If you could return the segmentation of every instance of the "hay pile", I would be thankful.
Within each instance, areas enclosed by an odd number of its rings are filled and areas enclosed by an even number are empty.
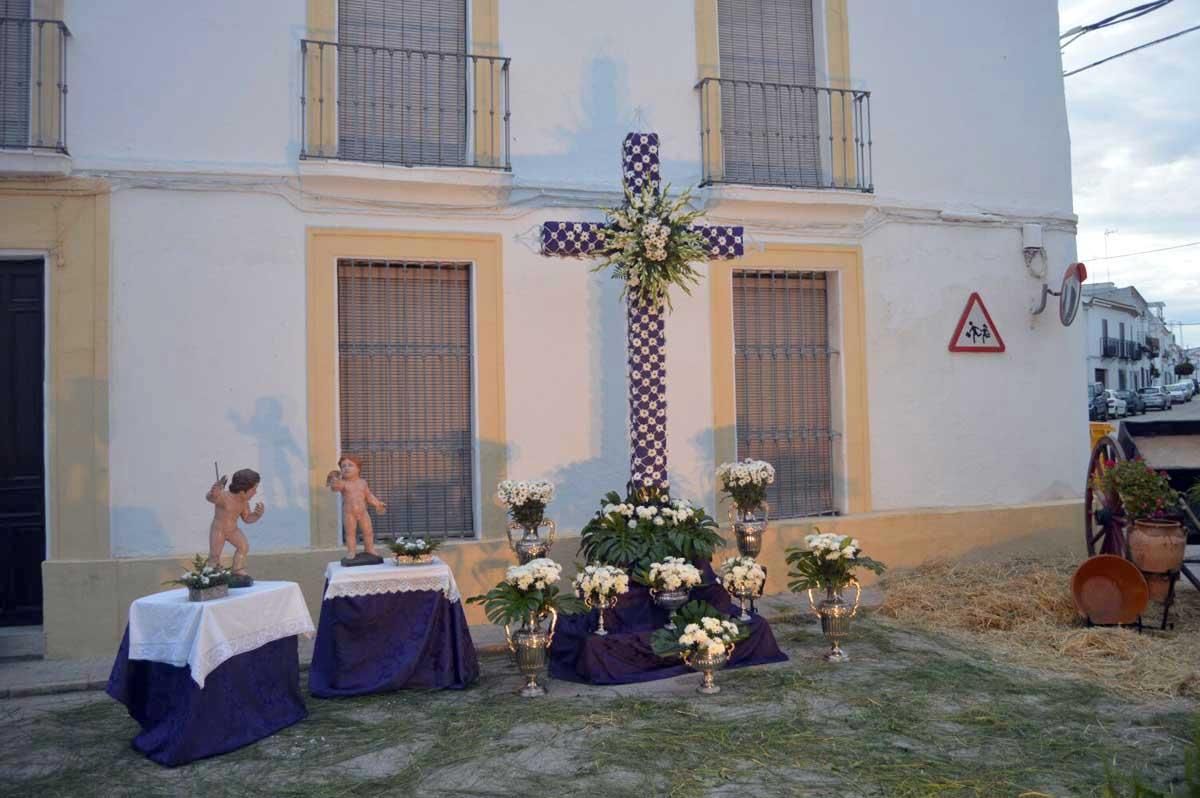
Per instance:
[[[1142,620],[1156,628],[1139,633],[1130,629],[1086,628],[1078,617],[1069,589],[1071,575],[1078,563],[1071,561],[1012,560],[1004,562],[932,562],[912,570],[891,574],[882,582],[885,598],[880,614],[988,646],[999,656],[1030,667],[1070,673],[1100,685],[1125,692],[1166,697],[1182,696],[1200,698],[1200,593],[1181,584],[1173,612],[1174,630],[1156,631],[1162,607],[1152,602]]]

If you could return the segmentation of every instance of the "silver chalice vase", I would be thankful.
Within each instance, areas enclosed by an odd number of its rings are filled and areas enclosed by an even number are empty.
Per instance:
[[[605,636],[609,634],[605,627],[605,621],[604,614],[606,609],[610,609],[616,606],[618,597],[616,595],[599,598],[593,595],[583,597],[584,603],[587,608],[594,608],[598,609],[598,627],[593,633],[598,636]]]
[[[526,682],[516,693],[523,697],[535,697],[545,695],[546,689],[538,683],[538,677],[546,667],[548,658],[548,651],[552,643],[557,623],[557,612],[551,608],[540,614],[529,614],[523,621],[521,628],[511,633],[509,624],[505,624],[504,629],[508,648]],[[548,629],[542,629],[542,623],[549,617]]]
[[[732,655],[734,648],[734,644],[728,644],[724,653],[716,655],[702,654],[695,651],[686,651],[682,653],[682,659],[687,666],[702,673],[701,685],[697,688],[697,692],[704,694],[717,694],[721,688],[714,683],[714,673],[724,667]]]
[[[846,585],[826,585],[826,597],[818,603],[814,602],[813,591],[808,589],[808,597],[813,610],[820,619],[823,634],[831,644],[831,648],[823,657],[829,662],[844,662],[849,660],[849,655],[840,647],[840,641],[848,635],[851,620],[857,614],[861,597],[861,588],[857,581],[851,580]],[[843,599],[842,592],[846,586],[854,586],[856,593],[852,607]]]
[[[688,602],[690,591],[685,589],[666,591],[651,589],[650,593],[656,604],[668,612],[668,620],[664,627],[668,630],[675,630],[676,626],[670,617],[677,610]]]
[[[556,525],[554,521],[542,518],[538,522],[525,525],[512,521],[508,524],[507,532],[510,548],[516,553],[519,564],[524,565],[534,559],[547,557],[556,537]],[[548,534],[546,538],[539,537],[539,527],[548,527]],[[513,532],[519,530],[523,532],[522,536],[518,539],[514,539]]]
[[[745,590],[735,593],[739,604],[740,614],[737,620],[741,622],[750,622],[752,618],[748,610],[749,603],[756,593],[750,590]]]
[[[767,529],[769,505],[764,501],[758,508],[747,512],[743,512],[735,506],[730,508],[729,515],[734,532],[738,551],[740,555],[745,557],[756,558],[762,550],[763,538]]]

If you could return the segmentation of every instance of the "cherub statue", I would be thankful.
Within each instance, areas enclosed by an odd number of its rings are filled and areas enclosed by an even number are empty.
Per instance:
[[[231,587],[247,587],[253,584],[253,578],[246,573],[246,563],[249,547],[247,538],[237,524],[239,518],[247,524],[255,523],[263,516],[265,509],[262,502],[257,502],[251,510],[250,500],[255,496],[260,480],[260,475],[252,469],[242,469],[234,473],[226,491],[227,476],[220,476],[207,493],[206,499],[215,505],[213,520],[210,529],[210,549],[208,563],[219,567],[221,554],[227,541],[235,547],[232,569],[233,577],[230,582]]]
[[[343,513],[342,517],[348,556],[341,561],[343,566],[352,566],[379,564],[384,561],[375,551],[373,525],[368,510],[368,505],[380,514],[386,513],[386,505],[371,492],[367,482],[361,475],[361,461],[355,455],[343,454],[338,463],[339,470],[330,471],[327,477],[327,486],[333,491],[342,494]],[[361,531],[364,552],[357,553],[357,536]]]

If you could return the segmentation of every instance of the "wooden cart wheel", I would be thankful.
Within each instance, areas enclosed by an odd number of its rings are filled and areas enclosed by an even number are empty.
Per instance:
[[[1124,513],[1118,495],[1105,493],[1097,487],[1098,480],[1112,464],[1126,459],[1117,442],[1111,437],[1105,436],[1095,444],[1089,460],[1085,498],[1085,540],[1089,557],[1099,554],[1112,554],[1128,558]]]

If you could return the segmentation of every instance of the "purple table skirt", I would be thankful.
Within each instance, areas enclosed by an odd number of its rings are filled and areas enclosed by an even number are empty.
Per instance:
[[[598,611],[560,618],[550,652],[549,673],[556,679],[600,685],[626,684],[669,678],[691,672],[678,658],[660,659],[653,653],[650,643],[651,634],[667,622],[669,613],[655,605],[646,587],[632,583],[628,592],[619,598],[617,606],[605,612],[605,624],[610,634],[602,637],[593,634],[598,622]],[[738,643],[727,669],[786,661],[788,657],[779,648],[768,623],[759,616],[753,614],[748,638]],[[736,616],[739,610],[726,591],[718,584],[708,563],[698,563],[707,583],[691,591],[691,599],[706,601],[722,612]]]
[[[158,764],[171,767],[236,750],[268,736],[307,717],[299,682],[299,666],[296,636],[280,639],[227,660],[208,675],[203,690],[192,680],[189,668],[128,658],[129,635],[127,627],[106,688],[109,695],[126,706],[131,717],[141,725],[143,731],[132,740],[132,747]]]
[[[323,600],[309,679],[311,695],[323,698],[352,696],[392,691],[406,688],[463,689],[476,680],[479,673],[478,659],[460,602],[450,602],[441,591],[412,591],[353,597],[340,597]]]

